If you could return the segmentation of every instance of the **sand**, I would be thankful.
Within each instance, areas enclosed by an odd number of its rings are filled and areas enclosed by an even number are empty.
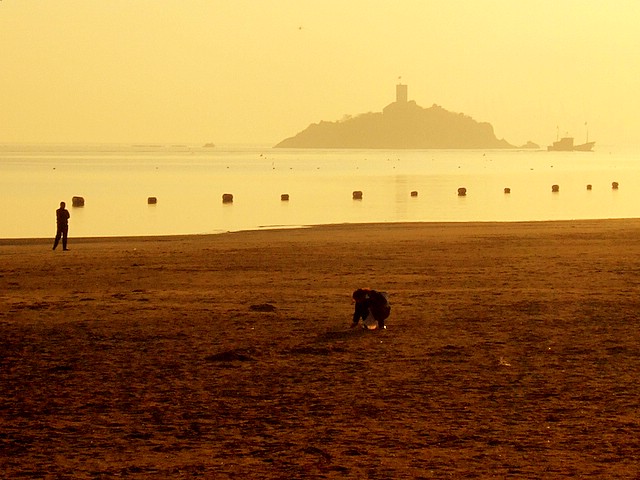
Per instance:
[[[609,220],[502,224],[417,224],[347,225],[181,237],[69,239],[70,252],[51,251],[52,240],[0,240],[0,470],[6,478],[210,478],[222,479],[369,478],[638,478],[640,445],[638,314],[640,310],[640,220]],[[393,309],[384,332],[349,328],[353,307],[349,294],[360,286],[389,292]]]

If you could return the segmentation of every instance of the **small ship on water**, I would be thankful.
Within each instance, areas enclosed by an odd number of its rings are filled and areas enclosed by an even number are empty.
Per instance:
[[[551,145],[547,147],[547,151],[586,151],[591,152],[596,142],[589,142],[588,137],[588,130],[587,133],[586,142],[578,145],[574,145],[574,137],[565,137],[561,138],[556,141]]]
[[[574,137],[564,137],[557,141],[553,142],[553,144],[547,147],[548,152],[549,151],[592,151],[595,144],[595,142],[587,142],[583,144],[574,145]]]

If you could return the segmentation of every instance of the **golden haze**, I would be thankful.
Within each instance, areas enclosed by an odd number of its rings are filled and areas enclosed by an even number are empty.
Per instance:
[[[407,1],[399,2],[282,0],[277,2],[231,0],[208,1],[96,0],[42,2],[34,0],[5,0],[0,3],[0,62],[5,73],[0,76],[0,142],[93,142],[276,143],[313,123],[381,109],[392,100],[399,76],[409,87],[410,98],[425,108],[435,103],[493,125],[497,136],[519,145],[530,139],[543,145],[555,139],[557,127],[582,141],[587,129],[598,144],[638,144],[640,100],[637,90],[640,69],[638,20],[640,3],[628,0],[612,2],[546,1]]]

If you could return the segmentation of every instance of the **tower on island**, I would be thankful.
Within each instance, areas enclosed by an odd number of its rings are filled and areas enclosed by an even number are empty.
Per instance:
[[[405,84],[400,84],[400,83],[396,85],[396,102],[399,103],[407,103],[408,99],[408,86]]]
[[[398,77],[396,84],[396,98],[379,112],[371,112],[335,122],[322,121],[318,123],[314,123],[298,134],[282,141],[275,147],[284,148],[359,148],[370,149],[374,148],[387,149],[458,149],[515,148],[507,142],[496,138],[491,124],[484,122],[477,122],[470,117],[461,113],[450,112],[435,104],[429,108],[422,108],[413,100],[408,100],[408,86]]]

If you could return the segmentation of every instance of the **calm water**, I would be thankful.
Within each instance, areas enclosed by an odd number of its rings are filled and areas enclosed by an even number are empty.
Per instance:
[[[640,158],[638,150],[598,147],[594,153],[530,151],[350,150],[284,150],[252,146],[214,147],[175,145],[0,145],[0,189],[3,206],[0,238],[52,237],[55,233],[55,211],[60,201],[66,201],[71,214],[69,237],[217,233],[227,231],[330,223],[504,221],[640,217]],[[71,196],[85,197],[85,207],[71,208]],[[221,203],[224,192],[235,196],[232,204]],[[363,191],[362,201],[351,199],[353,190]],[[467,197],[457,196],[458,187],[467,187]],[[158,197],[158,205],[147,205],[148,196]],[[560,185],[560,193],[551,193],[552,184]],[[287,203],[279,198],[284,192],[291,196]],[[613,181],[620,183],[617,191],[611,187]],[[503,193],[506,186],[512,190],[510,194]]]

